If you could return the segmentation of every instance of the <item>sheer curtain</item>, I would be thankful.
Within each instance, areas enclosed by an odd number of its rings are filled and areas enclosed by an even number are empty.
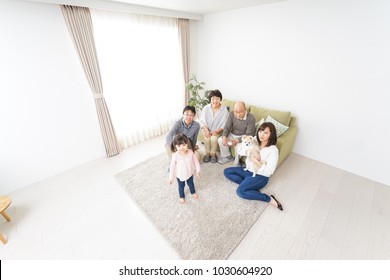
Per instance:
[[[174,120],[180,118],[185,98],[180,44],[178,36],[178,26],[177,19],[162,17],[96,10],[91,10],[92,18],[94,27],[96,47],[101,70],[101,74],[105,90],[105,96],[121,147],[125,148],[150,138],[166,133]]]
[[[189,81],[189,49],[190,43],[189,24],[189,20],[187,19],[178,19],[179,37],[182,56],[183,78],[186,85]],[[189,92],[186,88],[185,93],[185,103],[187,104],[190,97]]]

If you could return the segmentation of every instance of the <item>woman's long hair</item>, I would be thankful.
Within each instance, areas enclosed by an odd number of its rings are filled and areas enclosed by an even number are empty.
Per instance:
[[[263,131],[268,127],[270,131],[270,136],[266,145],[266,147],[273,145],[276,145],[277,141],[277,136],[276,129],[273,123],[269,122],[265,122],[261,124],[256,133],[256,138],[259,145],[261,144],[261,142],[259,136],[259,131]]]

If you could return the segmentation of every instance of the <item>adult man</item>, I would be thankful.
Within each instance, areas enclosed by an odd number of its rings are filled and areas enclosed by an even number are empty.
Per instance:
[[[241,135],[255,135],[255,117],[251,113],[247,112],[246,107],[244,102],[239,101],[234,104],[234,108],[233,112],[230,112],[223,131],[221,136],[218,140],[220,151],[220,155],[221,157],[218,161],[221,165],[234,160],[234,157],[231,155],[229,147],[232,145],[237,153],[236,145],[241,142]]]
[[[173,126],[168,133],[166,137],[166,151],[169,157],[171,157],[171,145],[173,141],[174,136],[181,133],[185,134],[189,138],[191,142],[191,148],[194,152],[199,161],[200,155],[198,151],[197,139],[200,128],[199,122],[194,121],[195,113],[196,115],[196,110],[194,106],[186,105],[183,110],[183,115],[181,119],[175,122]]]

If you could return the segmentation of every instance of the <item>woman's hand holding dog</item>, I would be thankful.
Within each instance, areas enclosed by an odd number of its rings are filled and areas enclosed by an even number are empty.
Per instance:
[[[260,153],[251,153],[250,156],[250,160],[257,165],[260,165],[258,166],[262,165],[262,162],[260,160]]]

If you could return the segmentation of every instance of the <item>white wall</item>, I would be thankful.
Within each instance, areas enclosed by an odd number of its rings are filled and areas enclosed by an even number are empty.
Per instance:
[[[16,1],[0,1],[0,161],[0,194],[6,194],[33,183],[91,160],[105,155],[93,99],[68,32],[58,5],[32,3]]]
[[[198,78],[207,83],[208,88],[219,88],[226,98],[237,100],[241,99],[253,104],[271,108],[290,111],[297,116],[299,130],[294,152],[340,168],[385,184],[390,185],[390,174],[387,167],[390,154],[388,120],[390,120],[390,50],[390,1],[382,0],[291,0],[221,13],[206,15],[202,22],[192,22],[192,51],[197,51],[192,56],[191,71],[197,74]]]

